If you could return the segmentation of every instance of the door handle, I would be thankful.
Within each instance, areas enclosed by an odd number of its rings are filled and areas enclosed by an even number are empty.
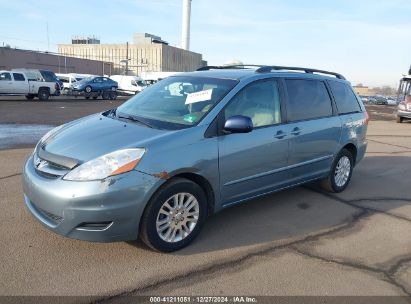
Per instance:
[[[290,133],[293,135],[295,135],[295,136],[300,134],[302,130],[298,127],[294,128]]]
[[[279,130],[274,137],[278,139],[283,139],[286,135],[286,133],[280,130]]]

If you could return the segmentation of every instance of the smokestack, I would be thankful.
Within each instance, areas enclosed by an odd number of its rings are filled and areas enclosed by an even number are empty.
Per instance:
[[[182,40],[181,45],[182,43],[182,48],[186,50],[189,50],[190,38],[190,25],[191,5],[191,0],[183,0],[182,24]]]

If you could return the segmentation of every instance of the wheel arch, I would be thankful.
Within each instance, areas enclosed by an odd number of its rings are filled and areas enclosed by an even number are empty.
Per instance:
[[[206,195],[207,199],[207,203],[208,215],[210,215],[214,213],[215,209],[215,203],[216,199],[215,196],[215,192],[212,187],[209,181],[204,177],[198,174],[190,172],[186,172],[182,173],[179,173],[169,178],[168,181],[172,180],[176,178],[184,178],[189,180],[199,185],[203,190]]]
[[[349,143],[342,147],[344,148],[341,149],[345,149],[347,150],[351,153],[353,157],[354,163],[353,165],[355,166],[356,164],[357,154],[358,150],[355,144],[351,143]]]
[[[42,86],[38,88],[38,93],[43,90],[47,90],[50,94],[51,90],[49,87],[45,86]]]

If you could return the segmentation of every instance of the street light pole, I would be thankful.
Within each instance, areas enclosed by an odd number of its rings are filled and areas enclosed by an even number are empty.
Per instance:
[[[125,75],[129,74],[128,73],[128,66],[129,62],[128,49],[129,45],[127,41],[126,46],[126,64]]]

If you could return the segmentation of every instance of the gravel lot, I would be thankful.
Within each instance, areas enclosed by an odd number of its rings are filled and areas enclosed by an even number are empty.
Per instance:
[[[122,302],[122,295],[204,295],[349,296],[411,296],[411,123],[395,124],[393,115],[394,107],[367,106],[372,118],[368,131],[369,147],[366,157],[355,169],[351,185],[344,193],[336,195],[323,192],[315,184],[285,191],[227,209],[210,218],[199,237],[190,247],[172,254],[155,253],[139,242],[102,244],[66,239],[43,228],[29,213],[24,206],[20,181],[22,164],[34,147],[0,150],[0,247],[0,295],[56,295],[95,296],[104,302]],[[0,125],[9,123],[55,125],[92,113],[117,106],[125,100],[97,101],[64,100],[59,97],[58,101],[42,102],[29,102],[19,99],[8,101],[0,100]],[[74,301],[86,302],[92,298],[66,298],[67,302]],[[407,302],[409,298],[397,298]]]

